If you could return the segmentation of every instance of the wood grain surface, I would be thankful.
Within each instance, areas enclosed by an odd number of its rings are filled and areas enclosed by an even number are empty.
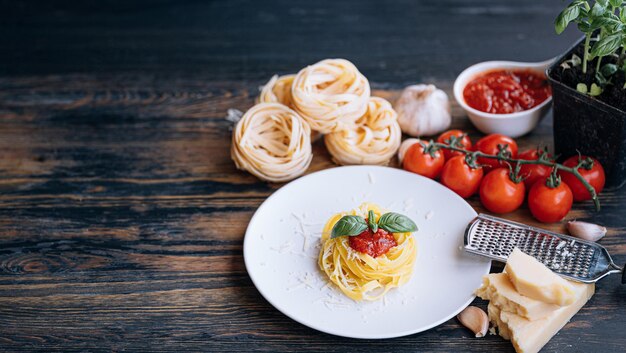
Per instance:
[[[253,286],[243,265],[242,242],[247,223],[258,206],[281,185],[264,183],[235,168],[229,156],[231,124],[224,119],[228,108],[246,109],[251,106],[260,86],[272,73],[288,73],[324,57],[342,56],[354,61],[371,80],[376,94],[393,100],[405,83],[431,81],[449,92],[453,79],[464,67],[479,60],[503,58],[541,61],[564,50],[578,35],[570,31],[560,38],[554,35],[550,25],[562,2],[441,1],[345,2],[272,1],[268,3],[235,1],[180,2],[161,1],[3,2],[0,17],[0,151],[0,352],[54,351],[75,352],[110,351],[176,352],[181,351],[313,351],[336,352],[513,351],[510,343],[495,336],[477,340],[453,319],[427,332],[389,340],[352,340],[320,333],[292,321],[268,304]],[[624,352],[626,289],[615,275],[599,282],[594,297],[546,347],[545,352]],[[602,241],[618,264],[626,263],[625,190],[606,190],[601,196],[603,210],[597,214],[590,203],[577,204],[567,217],[605,224],[610,231]],[[552,145],[550,118],[531,134],[519,140],[521,146]],[[335,167],[321,141],[314,144],[314,160],[308,172]],[[470,130],[473,139],[479,137],[457,104],[453,105],[454,127]],[[536,225],[525,207],[505,217]],[[478,212],[483,211],[476,199],[469,200]],[[563,232],[562,223],[546,226]]]

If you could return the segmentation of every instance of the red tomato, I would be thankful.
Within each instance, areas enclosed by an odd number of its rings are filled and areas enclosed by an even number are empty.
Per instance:
[[[525,187],[523,182],[516,183],[510,179],[508,168],[497,168],[488,173],[483,179],[481,184],[479,193],[481,202],[485,208],[494,213],[507,213],[516,210],[523,203],[525,194]]]
[[[442,151],[440,149],[430,153],[423,148],[422,143],[424,142],[418,142],[409,147],[405,154],[403,161],[403,168],[408,171],[413,172],[432,179],[439,177],[443,168],[445,160]]]
[[[577,169],[583,177],[595,190],[598,195],[603,190],[605,183],[605,173],[601,164],[593,158],[581,156],[582,161],[588,158],[593,162],[588,165],[589,169],[587,169],[583,166]],[[591,199],[591,195],[582,182],[576,178],[574,174],[560,170],[559,173],[562,179],[570,188],[573,194],[574,201],[582,201]],[[568,167],[574,167],[579,163],[579,156],[572,156],[562,164]]]
[[[479,167],[475,169],[470,167],[467,163],[464,154],[460,156],[455,156],[446,162],[443,168],[441,176],[441,183],[464,198],[470,197],[478,191],[483,175],[483,168]]]
[[[536,182],[532,187],[529,193],[528,200],[528,204],[530,211],[535,218],[541,222],[548,223],[558,222],[564,218],[570,210],[572,206],[573,200],[572,192],[566,183],[560,182],[558,186],[551,188],[546,183],[546,177],[541,180]]]
[[[520,175],[525,178],[524,182],[527,189],[528,190],[532,187],[534,183],[538,181],[546,178],[551,174],[552,168],[548,166],[544,165],[530,164],[522,164],[520,168]],[[517,158],[525,160],[538,160],[542,153],[546,153],[545,151],[537,149],[530,149],[524,151],[520,153]],[[548,156],[549,160],[552,161],[551,156]]]
[[[461,130],[448,130],[440,135],[436,141],[440,143],[451,144],[452,136],[458,140],[458,144],[456,147],[462,148],[467,150],[471,150],[472,146],[471,139]],[[455,156],[462,156],[464,153],[445,149],[443,149],[445,159],[448,160]]]
[[[482,138],[475,144],[474,149],[489,155],[497,155],[499,151],[498,145],[507,146],[506,148],[510,153],[512,158],[516,158],[518,151],[518,147],[516,143],[512,138],[499,134],[491,134]],[[507,165],[494,159],[486,158],[478,158],[479,164],[485,165],[487,170],[500,167]]]

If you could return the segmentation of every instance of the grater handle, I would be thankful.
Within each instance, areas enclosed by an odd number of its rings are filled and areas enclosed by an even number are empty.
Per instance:
[[[626,284],[626,265],[624,265],[624,267],[622,269],[622,284]]]

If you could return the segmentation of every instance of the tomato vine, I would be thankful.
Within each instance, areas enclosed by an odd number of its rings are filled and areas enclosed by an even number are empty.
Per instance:
[[[594,161],[590,158],[580,159],[577,165],[573,167],[568,167],[562,164],[554,162],[550,160],[547,153],[542,154],[537,160],[529,160],[512,158],[509,153],[504,153],[506,146],[502,146],[501,152],[495,155],[488,154],[478,151],[471,151],[455,146],[455,143],[448,144],[439,142],[435,142],[431,140],[425,150],[440,149],[447,149],[453,151],[462,153],[469,157],[469,160],[475,161],[479,158],[495,159],[499,161],[507,163],[510,165],[516,165],[516,169],[519,170],[519,166],[526,164],[544,165],[552,168],[555,175],[558,170],[571,173],[582,183],[590,194],[597,212],[601,209],[598,195],[595,190],[587,180],[582,175],[578,170],[580,168],[588,169],[593,166]]]

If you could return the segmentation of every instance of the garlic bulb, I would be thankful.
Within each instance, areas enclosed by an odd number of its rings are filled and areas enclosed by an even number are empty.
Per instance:
[[[568,232],[569,230],[570,235],[586,240],[591,241],[597,241],[604,237],[607,232],[606,227],[591,223],[579,221],[569,221],[567,224]]]
[[[451,121],[450,108],[447,94],[433,85],[427,85],[421,84],[406,87],[397,101],[395,107],[399,117],[398,121],[403,132],[412,136],[428,136],[437,134],[449,128]]]

